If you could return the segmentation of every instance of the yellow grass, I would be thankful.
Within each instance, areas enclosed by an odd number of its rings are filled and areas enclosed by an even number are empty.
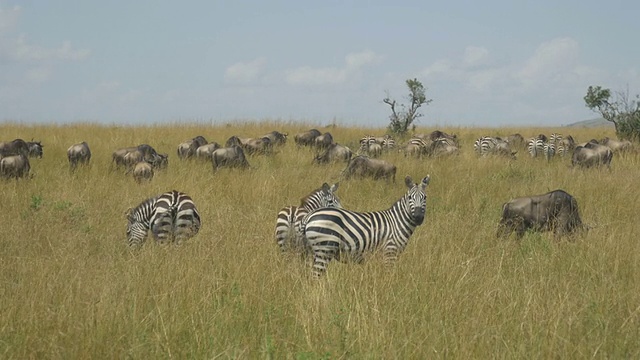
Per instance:
[[[301,197],[324,182],[337,182],[344,165],[311,166],[313,151],[295,148],[292,134],[312,127],[305,124],[270,122],[212,126],[190,125],[123,127],[77,124],[65,126],[0,125],[0,141],[18,138],[42,140],[45,158],[31,160],[33,179],[25,181],[0,181],[0,358],[276,358],[308,359],[331,358],[640,358],[640,255],[638,215],[640,211],[640,159],[638,155],[614,156],[611,171],[569,169],[569,158],[547,162],[519,153],[516,161],[475,157],[471,144],[480,135],[571,133],[579,142],[614,135],[611,129],[497,129],[445,128],[461,137],[462,152],[458,158],[417,160],[393,153],[382,156],[399,167],[396,184],[367,180],[341,181],[338,193],[345,208],[362,211],[385,209],[404,193],[404,175],[411,175],[417,181],[428,173],[432,178],[428,190],[427,216],[395,266],[386,269],[377,253],[361,265],[331,262],[326,278],[312,282],[309,264],[278,253],[273,236],[276,213],[282,206],[296,204]],[[502,203],[513,197],[540,194],[560,187],[577,198],[584,221],[594,227],[585,237],[555,242],[550,234],[527,234],[521,242],[494,238]],[[139,253],[130,252],[125,243],[125,211],[149,197],[175,188],[191,195],[200,210],[203,225],[199,234],[181,247],[159,247],[150,238]],[[257,136],[274,129],[290,132],[290,141],[275,157],[250,157],[251,171],[223,170],[213,175],[211,164],[177,160],[174,150],[181,141],[203,134],[209,141],[223,142],[232,135]],[[139,185],[120,171],[111,171],[110,155],[116,148],[146,143],[169,155],[169,169],[157,172],[151,183]],[[87,141],[93,151],[92,166],[70,176],[65,151],[72,143]],[[367,133],[382,134],[384,129],[337,127],[320,129],[332,132],[337,142],[356,148],[358,139]]]

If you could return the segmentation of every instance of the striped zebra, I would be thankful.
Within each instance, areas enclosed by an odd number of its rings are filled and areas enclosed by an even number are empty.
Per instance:
[[[543,144],[543,153],[546,160],[548,161],[555,156],[556,152],[556,144],[552,142],[548,142]]]
[[[357,262],[363,262],[365,251],[371,251],[382,247],[385,264],[393,263],[405,248],[416,227],[423,223],[426,210],[426,196],[425,189],[430,180],[429,174],[418,184],[414,184],[408,175],[405,180],[405,184],[409,189],[404,196],[394,203],[389,209],[381,211],[362,213],[341,209],[324,208],[313,211],[303,219],[302,226],[307,245],[314,256],[313,265],[313,276],[319,278],[326,270],[327,266],[332,259],[343,260],[348,258]]]
[[[474,151],[480,156],[487,156],[492,152],[494,147],[498,144],[498,140],[492,137],[484,136],[477,139],[474,143]]]
[[[146,239],[148,231],[151,230],[156,242],[161,244],[165,244],[171,241],[178,245],[187,239],[196,235],[200,229],[201,223],[200,216],[194,203],[190,197],[184,193],[174,190],[152,198],[147,199],[135,208],[128,210],[126,215],[128,220],[127,230],[128,244],[132,247],[138,247],[142,246]]]
[[[387,151],[392,149],[395,148],[396,144],[394,139],[389,135],[384,135],[383,140],[381,145],[382,145],[383,150]]]
[[[541,139],[536,138],[532,138],[528,141],[527,145],[527,149],[530,156],[535,158],[536,157],[544,153],[544,146],[545,142]]]
[[[339,186],[339,183],[329,186],[326,182],[320,188],[313,191],[301,200],[300,206],[288,206],[283,208],[278,212],[275,229],[275,238],[278,246],[282,252],[289,250],[302,254],[306,253],[300,226],[302,219],[310,212],[316,209],[328,207],[333,208],[342,208],[339,198],[335,194]]]

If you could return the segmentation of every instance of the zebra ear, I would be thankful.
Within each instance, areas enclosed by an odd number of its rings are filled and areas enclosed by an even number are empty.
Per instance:
[[[430,180],[430,175],[427,175],[427,176],[423,178],[421,184],[423,189],[425,189],[428,184],[429,184]]]
[[[331,186],[330,190],[333,192],[336,192],[337,191],[339,186],[339,182],[335,183],[335,184]]]
[[[323,182],[322,189],[323,191],[327,192],[331,190],[331,187],[325,182],[324,184]]]
[[[128,208],[125,212],[124,214],[126,219],[129,219],[131,215],[133,212],[133,208]]]
[[[405,183],[408,188],[412,188],[414,185],[412,180],[410,176],[406,176],[405,181]]]

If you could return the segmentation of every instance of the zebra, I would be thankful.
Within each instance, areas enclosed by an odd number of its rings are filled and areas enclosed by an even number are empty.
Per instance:
[[[556,144],[553,142],[548,142],[543,144],[543,151],[545,159],[548,161],[555,156],[556,152]]]
[[[300,206],[288,206],[284,207],[278,212],[275,229],[275,237],[277,245],[283,253],[289,250],[305,255],[306,251],[300,227],[302,219],[310,212],[316,209],[328,207],[333,208],[342,208],[341,202],[335,194],[339,186],[339,182],[331,186],[325,183],[320,187],[301,199]]]
[[[395,148],[396,144],[394,139],[389,135],[387,134],[388,135],[384,135],[383,140],[381,145],[382,145],[383,150],[387,150],[387,151],[392,149]]]
[[[477,139],[474,143],[474,150],[477,154],[481,156],[485,156],[489,155],[494,147],[498,144],[498,140],[492,137],[484,136]]]
[[[313,276],[318,279],[325,273],[327,266],[332,259],[340,260],[343,255],[359,263],[364,260],[364,253],[382,247],[384,260],[388,264],[395,262],[399,253],[405,249],[409,239],[416,227],[423,223],[426,210],[426,196],[425,189],[431,180],[428,174],[419,184],[414,184],[410,176],[405,177],[405,184],[409,188],[405,195],[394,203],[389,209],[375,212],[360,213],[343,209],[324,208],[313,211],[304,218],[301,225],[308,247],[313,254]]]
[[[200,215],[191,197],[184,193],[174,190],[145,200],[135,208],[127,210],[126,215],[128,221],[127,232],[128,243],[130,247],[141,247],[146,239],[148,231],[151,230],[156,243],[165,244],[172,241],[179,246],[185,240],[196,235],[201,227]]]
[[[527,149],[530,155],[535,158],[536,157],[544,152],[544,147],[545,141],[541,139],[536,138],[532,138],[528,141],[527,148]]]

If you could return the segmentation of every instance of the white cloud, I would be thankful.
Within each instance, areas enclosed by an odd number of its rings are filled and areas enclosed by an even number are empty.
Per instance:
[[[570,38],[558,38],[542,44],[538,47],[532,57],[527,60],[519,72],[515,75],[526,85],[530,85],[542,83],[548,83],[550,81],[558,80],[563,77],[562,74],[566,74],[573,71],[578,66],[579,50],[579,46],[577,42]]]
[[[366,50],[362,52],[352,53],[348,54],[345,58],[346,63],[349,68],[354,68],[356,69],[368,64],[377,62],[381,60],[381,56],[377,55],[371,50]]]
[[[463,63],[466,67],[473,67],[482,65],[486,64],[489,57],[489,52],[486,48],[482,47],[473,46],[469,46],[464,50]]]
[[[345,56],[345,64],[341,67],[327,67],[315,68],[308,66],[304,66],[285,71],[285,80],[288,84],[295,85],[317,85],[340,84],[346,82],[349,78],[353,77],[359,73],[363,66],[381,61],[382,57],[369,50],[364,50],[366,51],[350,53]]]
[[[51,67],[49,66],[39,66],[41,67],[36,67],[31,69],[27,71],[26,76],[26,77],[29,81],[37,83],[41,83],[47,81],[51,76]]]
[[[249,62],[239,62],[234,64],[230,66],[226,69],[224,77],[226,81],[234,83],[249,83],[257,79],[262,72],[265,66],[266,62],[266,58],[262,57],[259,57],[254,60]]]
[[[306,66],[304,67],[300,67],[286,72],[286,82],[293,85],[315,85],[336,84],[344,82],[347,77],[347,72],[345,69],[333,68],[313,68]]]
[[[20,16],[21,11],[20,7],[16,5],[10,9],[4,9],[0,8],[0,33],[8,31],[13,29],[16,25]]]

